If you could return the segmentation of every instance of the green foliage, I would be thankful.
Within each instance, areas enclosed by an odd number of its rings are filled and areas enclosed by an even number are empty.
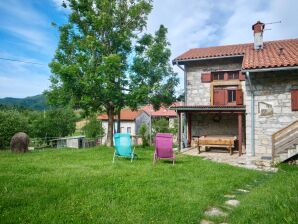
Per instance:
[[[162,104],[169,105],[175,100],[175,87],[178,83],[177,74],[173,72],[170,61],[171,52],[169,48],[169,43],[166,36],[167,30],[162,24],[153,37],[151,34],[146,34],[138,40],[135,50],[136,56],[134,57],[133,64],[131,68],[131,81],[129,84],[131,90],[127,97],[128,98],[127,102],[130,107],[135,108],[141,104],[153,104],[154,109],[158,109]]]
[[[46,100],[45,95],[41,94],[42,95],[38,95],[24,98],[13,98],[9,97],[1,99],[0,98],[0,103],[1,105],[12,106],[29,109],[36,110],[43,110],[47,108],[46,104]]]
[[[57,109],[52,109],[44,112],[36,113],[31,113],[29,117],[30,123],[30,132],[31,136],[41,138],[58,137],[62,137],[67,136],[75,132],[75,127],[76,117],[72,109],[64,108],[59,108]]]
[[[7,110],[3,111],[0,111],[0,149],[8,148],[10,144],[10,141],[13,135],[18,132],[26,132],[27,134],[28,128],[28,121],[26,117],[22,114],[19,112],[15,110]]]
[[[149,135],[147,125],[143,123],[140,127],[139,130],[139,135],[141,136],[142,140],[142,146],[144,147],[149,146]]]
[[[177,134],[178,130],[178,120],[176,119],[174,119],[173,127],[169,127],[169,120],[168,120],[164,118],[157,118],[159,119],[154,119],[152,123],[152,132],[155,137],[156,133],[171,133],[175,135]]]
[[[113,117],[115,112],[126,106],[136,109],[141,104],[152,103],[156,109],[163,103],[168,104],[173,101],[174,89],[178,82],[176,75],[171,69],[169,44],[166,38],[167,29],[161,26],[154,36],[147,34],[140,38],[136,35],[143,32],[146,26],[148,14],[152,11],[152,0],[131,0],[127,1],[109,0],[67,0],[63,6],[70,9],[68,24],[59,27],[60,39],[58,48],[52,61],[49,65],[52,71],[51,86],[47,94],[50,103],[56,105],[70,104],[83,109],[91,113],[105,110],[109,116],[108,145],[112,143],[112,133]]]
[[[98,1],[92,0],[88,1],[82,0],[68,0],[64,6],[70,8],[69,22],[59,28],[60,34],[60,42],[54,58],[50,64],[51,71],[54,75],[51,78],[51,88],[48,93],[50,103],[59,104],[70,103],[86,110],[96,112],[103,107],[107,110],[123,107],[124,100],[121,87],[127,86],[127,76],[125,72],[128,66],[128,56],[132,51],[132,43],[138,32],[142,32],[146,24],[147,17],[152,8],[150,0],[135,0],[127,1],[105,0]]]
[[[81,129],[84,131],[87,138],[96,138],[104,135],[104,130],[102,126],[102,122],[100,120],[96,119],[96,116],[91,116],[88,123]]]
[[[168,133],[170,132],[169,125],[169,121],[167,119],[163,118],[157,118],[159,119],[154,119],[152,123],[152,130],[154,137],[156,134],[157,133]]]

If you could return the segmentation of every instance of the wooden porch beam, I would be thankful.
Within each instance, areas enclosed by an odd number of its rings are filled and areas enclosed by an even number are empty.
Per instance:
[[[243,155],[242,154],[242,115],[240,112],[238,115],[238,144],[239,156]]]
[[[188,145],[192,144],[191,143],[191,113],[187,113],[187,121],[188,135]]]
[[[181,151],[181,113],[179,112],[177,112],[178,116],[178,151]]]

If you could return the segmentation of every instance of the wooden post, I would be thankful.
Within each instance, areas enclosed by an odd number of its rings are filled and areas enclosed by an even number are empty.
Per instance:
[[[187,121],[188,133],[188,145],[192,144],[191,143],[191,113],[188,113],[187,115],[187,119],[188,123]]]
[[[239,156],[243,155],[242,154],[242,113],[238,113],[238,144]]]
[[[181,114],[178,110],[177,112],[178,116],[178,151],[181,151]]]

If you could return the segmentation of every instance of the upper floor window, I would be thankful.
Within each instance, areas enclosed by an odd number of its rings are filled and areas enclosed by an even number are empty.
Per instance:
[[[239,72],[237,71],[238,72],[233,71],[232,72],[228,72],[228,79],[231,80],[235,80],[239,79]]]
[[[236,86],[217,86],[213,88],[213,105],[219,106],[222,105],[229,105],[233,106],[238,105],[243,105],[243,93],[241,89],[237,89],[239,88]]]
[[[131,133],[131,127],[127,127],[127,133]]]
[[[213,74],[213,78],[212,76],[213,80],[224,80],[224,73],[222,72],[216,72],[214,73]]]
[[[236,90],[234,89],[229,89],[227,90],[228,96],[228,103],[235,103],[236,101]]]

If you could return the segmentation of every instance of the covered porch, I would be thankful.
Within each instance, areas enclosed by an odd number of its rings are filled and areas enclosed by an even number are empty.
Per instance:
[[[207,148],[211,149],[226,148],[228,149],[233,147],[231,152],[238,151],[238,155],[241,156],[245,151],[245,140],[246,142],[245,133],[245,106],[181,106],[177,107],[171,107],[177,111],[178,119],[178,149],[181,151],[186,148],[194,148],[206,144],[203,150]],[[233,139],[233,145],[217,144],[220,143],[225,143],[228,139]],[[205,140],[209,138],[209,141]],[[212,143],[213,140],[216,143]]]

